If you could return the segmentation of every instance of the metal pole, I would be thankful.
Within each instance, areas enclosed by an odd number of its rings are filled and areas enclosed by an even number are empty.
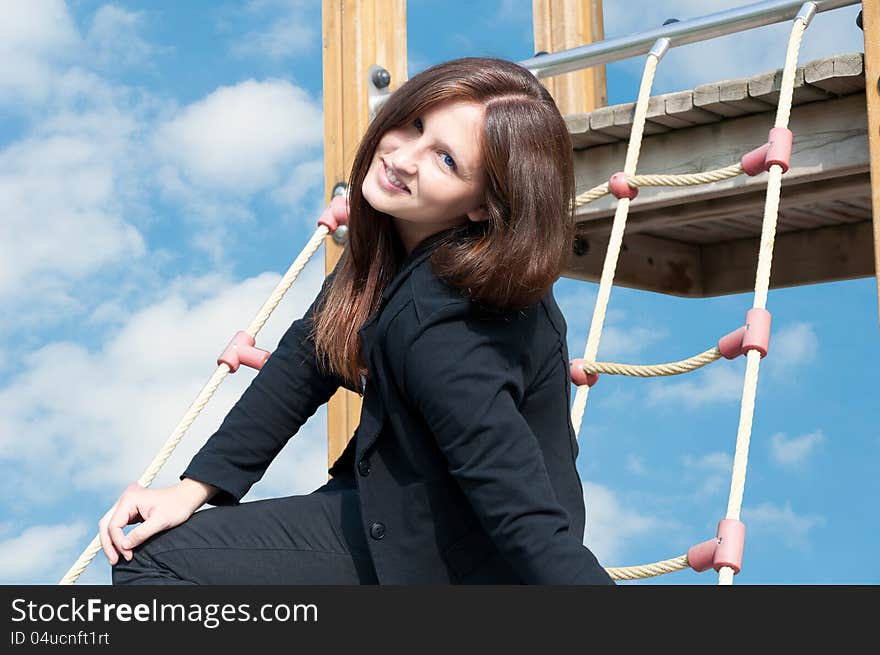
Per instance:
[[[648,31],[610,39],[550,54],[533,57],[517,63],[528,69],[538,78],[548,77],[597,65],[612,62],[647,53],[659,38],[669,39],[671,48],[763,26],[794,19],[805,0],[770,0],[704,16],[673,23]],[[859,0],[815,0],[817,11],[822,12],[860,3]]]

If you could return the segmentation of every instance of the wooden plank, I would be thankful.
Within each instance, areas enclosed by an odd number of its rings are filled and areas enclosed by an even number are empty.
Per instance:
[[[666,114],[689,122],[693,125],[698,125],[718,122],[723,117],[701,108],[696,107],[694,103],[694,95],[692,90],[684,91],[666,95]]]
[[[626,130],[628,139],[631,131],[635,114],[635,107],[636,103],[628,103],[624,105],[617,105],[613,107],[614,126]],[[643,133],[646,136],[659,133],[668,132],[669,128],[650,121],[646,121]]]
[[[752,110],[740,105],[737,99],[731,96],[729,91],[726,95],[726,99],[722,99],[722,83],[716,82],[696,87],[693,91],[693,98],[695,107],[699,108],[724,117],[737,117],[752,113]],[[757,111],[768,111],[769,107],[764,106]],[[747,98],[747,87],[743,98]]]
[[[587,148],[598,145],[616,142],[620,139],[599,132],[595,132],[590,129],[590,113],[564,115],[564,119],[568,128],[572,141],[573,149],[577,150]]]
[[[536,51],[555,52],[602,40],[604,36],[604,24],[601,0],[532,0],[534,46]],[[542,78],[541,82],[553,96],[562,116],[587,112],[607,104],[605,65],[599,65],[547,78]]]
[[[880,82],[880,0],[863,0],[864,51],[865,55],[865,80],[870,158],[874,256],[875,272],[878,285],[878,310],[880,310],[880,94],[877,89]]]
[[[804,67],[804,73],[805,81],[830,93],[841,95],[863,92],[865,88],[863,53],[840,55],[811,62]]]
[[[335,183],[346,182],[356,151],[369,122],[367,95],[367,70],[374,63],[384,67],[391,73],[392,91],[403,83],[407,78],[406,14],[406,0],[363,0],[359,2],[347,2],[343,0],[323,0],[322,11],[325,162],[325,192],[328,203]],[[341,388],[328,402],[328,466],[333,463],[347,444],[358,424],[362,402],[360,396]],[[325,273],[332,271],[342,253],[342,248],[329,235],[325,240]]]
[[[783,181],[784,188],[795,183],[851,175],[867,171],[869,166],[867,130],[863,98],[856,94],[824,101],[794,106],[790,124],[794,135],[792,166]],[[773,120],[772,114],[756,114],[646,137],[643,143],[638,168],[639,173],[679,173],[705,171],[735,163],[747,151],[765,142]],[[672,188],[668,187],[642,188],[630,211],[637,212],[654,207],[675,207],[703,199],[744,192],[751,187],[763,190],[766,185],[766,174],[753,177],[741,176],[709,185]],[[577,186],[579,193],[605,181],[622,167],[626,152],[626,143],[618,142],[574,152]],[[614,198],[607,196],[578,209],[579,220],[591,220],[612,216],[615,205]]]
[[[720,194],[705,196],[699,200],[684,202],[679,198],[665,205],[645,207],[634,202],[631,206],[626,228],[627,235],[648,231],[662,235],[665,228],[724,220],[732,216],[755,214],[762,217],[766,194],[766,187],[749,187],[734,194]],[[858,174],[844,175],[828,180],[809,179],[800,184],[784,183],[781,198],[781,211],[785,212],[787,208],[833,201],[837,198],[869,193],[869,173],[863,172]],[[608,234],[613,220],[613,215],[598,218],[578,223],[578,232],[585,235]],[[867,220],[870,213],[866,210],[861,220]],[[851,218],[843,222],[852,223]]]
[[[618,141],[627,141],[631,130],[631,126],[623,126],[615,125],[615,112],[620,105],[616,105],[611,107],[603,107],[592,111],[589,115],[590,130],[613,137]],[[634,108],[634,103],[627,104]]]
[[[751,78],[748,83],[748,92],[750,97],[773,106],[775,108],[779,102],[783,70],[773,72],[764,74]],[[796,105],[814,101],[828,99],[831,95],[819,88],[805,84],[804,79],[804,68],[797,68],[795,74],[792,105]]]
[[[667,112],[667,99],[669,94],[662,94],[650,98],[646,117],[648,121],[667,127],[674,129],[684,128],[693,126],[694,123],[683,118]]]
[[[776,104],[774,100],[769,102],[753,97],[749,92],[750,79],[735,79],[726,81],[719,83],[719,98],[721,102],[736,105],[738,109],[743,110],[749,113],[758,113],[773,110]]]
[[[776,235],[770,285],[771,289],[860,278],[874,275],[871,241],[872,227],[869,221],[853,224],[843,224],[809,230],[802,230]],[[760,238],[744,240],[708,245],[701,248],[702,266],[702,292],[707,297],[753,291]]]

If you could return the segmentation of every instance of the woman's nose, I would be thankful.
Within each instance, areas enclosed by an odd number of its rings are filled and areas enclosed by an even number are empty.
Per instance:
[[[416,159],[412,152],[406,148],[401,148],[397,151],[397,155],[394,159],[394,167],[402,173],[409,175],[415,175],[416,169],[415,163]]]
[[[416,167],[417,156],[414,150],[417,146],[414,144],[410,144],[399,147],[394,157],[393,162],[395,168],[408,175],[415,175]]]

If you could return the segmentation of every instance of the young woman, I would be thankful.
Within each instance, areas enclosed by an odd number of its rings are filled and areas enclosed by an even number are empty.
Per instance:
[[[575,188],[570,137],[552,97],[528,71],[513,63],[494,58],[465,58],[437,65],[413,77],[392,95],[368,128],[357,153],[350,177],[349,240],[340,260],[307,313],[292,324],[260,372],[182,475],[178,486],[156,490],[131,485],[99,524],[102,546],[113,567],[113,584],[611,584],[611,579],[583,543],[585,513],[582,484],[575,466],[578,448],[570,420],[570,384],[565,322],[551,291],[571,248]],[[307,495],[239,503],[291,436],[342,386],[363,395],[361,421],[346,449],[330,469],[331,481]],[[143,521],[126,536],[121,528]],[[216,507],[196,512],[207,501]]]

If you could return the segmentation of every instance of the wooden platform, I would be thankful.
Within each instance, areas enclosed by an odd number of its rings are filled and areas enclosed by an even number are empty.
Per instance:
[[[790,127],[795,137],[791,168],[783,177],[779,225],[773,260],[772,288],[874,276],[874,262],[863,54],[856,53],[815,60],[798,69]],[[614,284],[680,296],[707,297],[753,290],[767,175],[743,176],[710,185],[680,188],[643,188],[631,207]],[[703,171],[733,164],[746,152],[766,142],[769,129],[773,126],[782,70],[743,79],[724,81],[677,93],[652,97],[637,173],[678,173]],[[566,117],[574,144],[578,194],[601,183],[623,167],[634,110],[634,102]],[[579,209],[576,247],[563,276],[599,281],[616,200],[608,196]]]

